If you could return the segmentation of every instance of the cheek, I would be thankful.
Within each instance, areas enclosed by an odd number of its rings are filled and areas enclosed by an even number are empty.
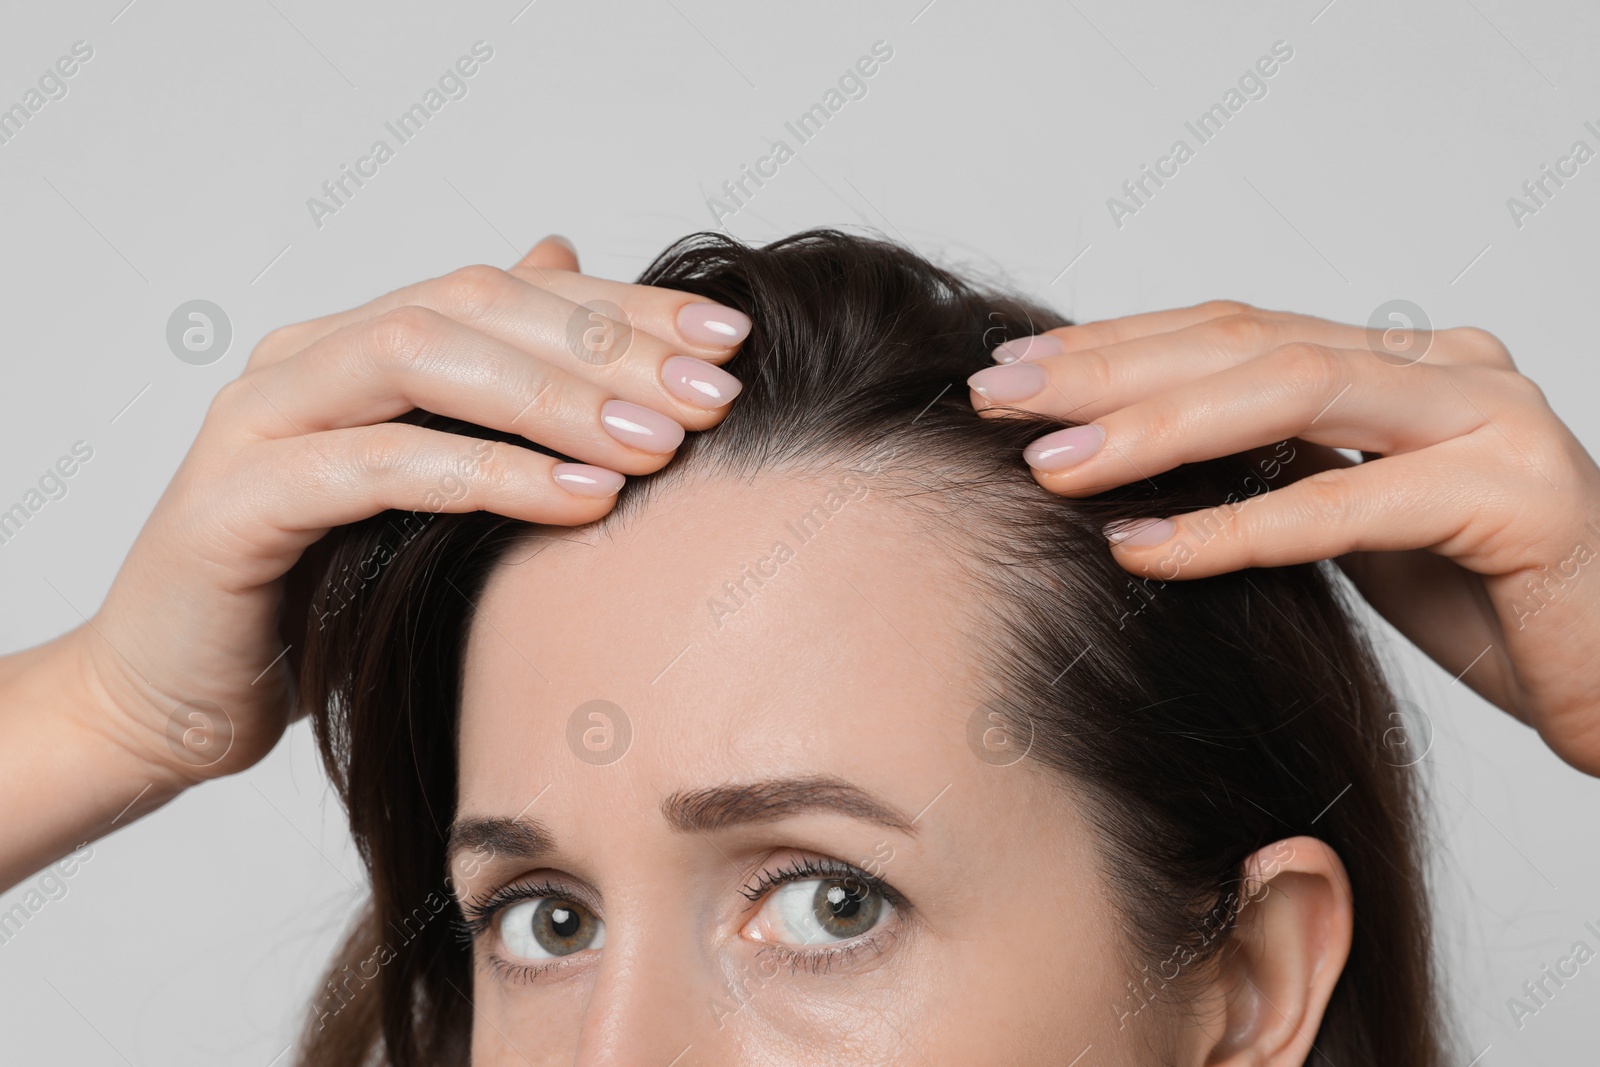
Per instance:
[[[573,1063],[591,985],[588,981],[570,981],[550,986],[538,983],[502,985],[485,969],[476,970],[474,989],[465,991],[473,1000],[471,1065],[477,1067],[564,1067]]]

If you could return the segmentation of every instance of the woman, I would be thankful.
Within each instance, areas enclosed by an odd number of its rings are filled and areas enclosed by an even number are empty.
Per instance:
[[[374,904],[338,959],[308,1027],[306,1062],[862,1062],[1195,1063],[1440,1063],[1403,723],[1325,572],[1298,563],[1338,554],[1362,590],[1426,649],[1593,774],[1593,595],[1518,603],[1531,570],[1569,558],[1596,496],[1595,466],[1485,334],[1442,333],[1428,362],[1402,367],[1366,351],[1364,330],[1218,305],[1077,328],[962,282],[895,248],[820,232],[754,251],[713,241],[673,249],[633,288],[580,277],[569,249],[547,241],[510,275],[476,268],[268,338],[227,389],[92,626],[6,661],[9,789],[92,780],[6,837],[13,878],[102,828],[132,799],[145,811],[197,780],[248,767],[282,732],[292,678],[276,628],[281,579],[314,540],[339,525],[298,568],[286,629],[304,655],[299,683],[374,882]],[[1385,456],[1347,471],[1333,444]],[[524,436],[580,464],[509,445]],[[613,303],[611,322],[581,307]]]

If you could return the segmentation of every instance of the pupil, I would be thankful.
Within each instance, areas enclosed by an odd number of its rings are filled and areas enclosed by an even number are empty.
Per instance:
[[[827,899],[835,918],[849,918],[855,915],[860,908],[861,898],[851,893],[843,885],[833,885],[827,891]]]
[[[566,908],[557,907],[550,912],[551,928],[556,935],[564,939],[573,937],[578,931],[580,924],[580,919],[574,911]]]

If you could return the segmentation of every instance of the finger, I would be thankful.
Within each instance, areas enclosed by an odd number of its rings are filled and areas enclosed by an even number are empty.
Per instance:
[[[1016,348],[1006,350],[1005,357],[1038,358],[1042,356],[1102,347],[1179,331],[1225,319],[1253,320],[1274,325],[1291,333],[1307,330],[1328,338],[1328,343],[1351,347],[1365,347],[1378,331],[1303,314],[1259,308],[1234,300],[1215,300],[1185,308],[1170,309],[1062,327],[1048,332],[1060,345],[1042,341],[1038,344],[1028,344],[1029,338],[1018,338]]]
[[[631,327],[673,341],[689,353],[716,363],[730,358],[750,332],[751,322],[746,314],[691,293],[664,288],[613,281],[577,274],[545,270],[540,276],[524,278],[574,302],[625,322]]]
[[[608,281],[548,268],[526,271],[522,276],[488,266],[473,265],[391,292],[353,310],[274,330],[254,349],[247,369],[257,369],[281,362],[340,329],[405,306],[426,307],[514,344],[526,333],[560,339],[573,358],[594,366],[608,365],[636,339],[650,337],[674,350],[713,362],[726,362],[749,332],[748,316],[690,294]],[[595,316],[585,302],[599,306],[602,317],[616,317],[625,327],[605,336],[617,338],[620,348],[596,353],[587,348]]]
[[[996,360],[1005,363],[1019,357],[1036,358],[1040,356],[1109,346],[1157,334],[1168,333],[1220,317],[1248,314],[1256,309],[1235,301],[1217,300],[1183,308],[1168,309],[1060,327],[1036,338],[1019,338],[998,346]],[[1040,341],[1045,337],[1055,338],[1054,343]],[[1035,346],[1028,341],[1037,342],[1037,351],[1030,352]]]
[[[703,429],[720,421],[742,384],[711,361],[684,354],[668,342],[493,268],[482,267],[456,273],[453,284],[418,293],[432,302],[425,305],[402,305],[370,318],[358,319],[315,341],[295,357],[277,360],[253,371],[276,381],[291,362],[297,365],[287,373],[298,376],[302,355],[314,361],[356,345],[356,352],[377,358],[410,359],[422,354],[427,342],[424,332],[431,322],[452,336],[479,335],[499,343],[492,353],[519,352],[564,371],[567,380],[584,380],[621,399],[662,412],[688,428]],[[359,372],[364,367],[341,360],[341,366]],[[266,390],[275,400],[279,392]]]
[[[1386,552],[1428,547],[1443,549],[1486,510],[1487,499],[1462,489],[1484,482],[1479,467],[1429,449],[1308,476],[1283,488],[1250,495],[1246,488],[1237,498],[1211,508],[1159,519],[1141,520],[1107,529],[1114,558],[1127,570],[1162,580],[1197,578],[1253,567],[1275,567],[1332,558],[1351,552]]]
[[[321,432],[268,443],[247,451],[249,470],[241,476],[256,488],[233,498],[253,509],[240,520],[290,531],[318,531],[355,522],[390,508],[423,513],[487,511],[531,522],[573,526],[598,519],[612,508],[623,481],[622,475],[596,467],[568,463],[512,443],[488,441],[405,424],[389,423]]]
[[[1331,348],[1347,348],[1351,329],[1334,323],[1296,317],[1293,327],[1259,316],[1220,316],[1168,333],[1132,339],[1108,347],[1087,349],[1068,354],[1031,358],[980,370],[968,379],[975,405],[981,412],[1003,407],[1083,421],[1095,420],[1105,413],[1229,368],[1257,360],[1285,344],[1308,342]],[[1354,350],[1362,350],[1367,359],[1382,363],[1356,339]]]
[[[1068,496],[1088,495],[1170,470],[1183,464],[1231,455],[1293,437],[1314,444],[1388,455],[1412,451],[1475,431],[1490,419],[1484,408],[1494,406],[1489,380],[1473,378],[1474,368],[1450,368],[1422,365],[1399,367],[1372,359],[1370,355],[1296,341],[1263,356],[1115,410],[1089,425],[1051,432],[1023,450],[1041,485]]]
[[[1512,369],[1511,359],[1498,339],[1475,328],[1454,328],[1411,338],[1412,347],[1400,355],[1385,332],[1307,316],[1250,309],[1240,313],[1212,314],[1212,310],[1242,307],[1226,301],[1131,318],[1101,332],[1103,344],[1084,344],[1062,340],[1062,332],[1088,328],[1074,327],[1008,342],[995,350],[999,366],[979,371],[970,378],[973,405],[980,410],[1002,405],[1089,421],[1104,412],[1227,366],[1256,358],[1286,343],[1307,341],[1334,348],[1368,352],[1378,361],[1401,367],[1424,362],[1436,365],[1470,365]],[[1052,391],[1040,389],[1041,377],[1026,368],[1030,363],[1045,368]],[[1174,324],[1167,332],[1141,332],[1147,325]]]
[[[557,271],[578,272],[580,268],[579,259],[575,246],[564,236],[553,234],[545,237],[532,248],[510,271],[515,274]]]
[[[302,355],[229,384],[220,395],[226,423],[258,436],[279,438],[386,421],[417,408],[520,435],[569,456],[634,475],[659,469],[681,442],[685,430],[679,421],[656,409],[615,397],[611,390],[424,308],[403,308],[345,329],[315,344]],[[715,414],[701,410],[694,421],[699,424],[715,421]]]

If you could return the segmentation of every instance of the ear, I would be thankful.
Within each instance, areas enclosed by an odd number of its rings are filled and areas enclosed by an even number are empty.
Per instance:
[[[575,272],[579,271],[579,261],[575,246],[566,238],[559,235],[550,235],[541,240],[511,269],[512,273],[522,276],[533,275],[527,280],[534,281],[543,270],[554,270]]]
[[[1202,1046],[1190,1062],[1213,1067],[1300,1067],[1308,1061],[1325,1009],[1349,955],[1353,924],[1353,906],[1349,878],[1341,860],[1327,844],[1312,837],[1301,836],[1282,840],[1255,853],[1243,865],[1240,909],[1232,938],[1223,949],[1213,987],[1200,1000],[1219,1009],[1203,1027]]]

